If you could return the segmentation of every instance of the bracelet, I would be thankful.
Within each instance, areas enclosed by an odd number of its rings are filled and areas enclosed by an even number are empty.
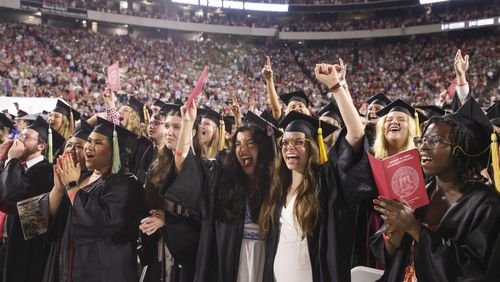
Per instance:
[[[340,82],[338,82],[338,83],[334,85],[334,86],[329,89],[331,91],[329,92],[334,92],[336,91],[342,86]]]
[[[188,154],[188,152],[182,153],[178,151],[176,151],[175,153],[175,157],[176,156],[180,158],[186,158]]]
[[[467,82],[463,83],[465,84],[458,84],[455,86],[460,87],[467,85],[469,83]]]

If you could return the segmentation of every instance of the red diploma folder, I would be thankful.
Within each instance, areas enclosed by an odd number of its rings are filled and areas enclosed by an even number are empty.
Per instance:
[[[110,66],[108,66],[107,73],[107,84],[111,91],[116,91],[120,89],[120,83],[119,68],[119,64],[117,61],[116,63]]]
[[[378,190],[380,196],[398,201],[402,199],[407,202],[410,207],[414,210],[420,207],[427,205],[429,202],[422,171],[419,154],[417,149],[411,149],[381,160],[377,159],[369,153],[368,154],[370,164]]]
[[[188,99],[185,104],[187,108],[188,107],[189,107],[195,98],[197,97],[201,90],[204,83],[205,79],[207,75],[207,67],[205,66],[199,79],[193,91]]]

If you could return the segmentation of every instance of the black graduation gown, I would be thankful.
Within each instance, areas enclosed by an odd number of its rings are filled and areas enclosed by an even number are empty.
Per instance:
[[[109,174],[80,190],[76,195],[72,206],[67,196],[64,197],[55,217],[50,219],[50,236],[53,241],[43,281],[138,281],[137,269],[136,246],[139,218],[144,209],[143,196],[143,190],[135,176],[122,170],[115,174]],[[39,208],[45,216],[49,219],[48,194],[39,201]]]
[[[467,183],[465,189],[466,193],[453,205],[449,209],[442,219],[439,226],[435,232],[423,227],[421,229],[419,242],[414,244],[414,262],[415,270],[418,281],[432,282],[449,281],[500,281],[500,197],[492,188],[480,183]],[[384,246],[384,241],[382,236],[385,226],[372,237],[371,247],[378,259],[385,262],[386,268],[385,273],[379,281],[388,281],[395,282],[403,280],[407,263],[410,259],[412,240],[411,236],[406,233],[400,247],[392,258],[387,257]],[[425,212],[426,206],[416,210],[416,217],[421,219]],[[428,186],[428,194],[431,195],[435,188],[435,182],[431,182]]]
[[[230,222],[222,221],[215,216],[215,208],[218,202],[217,197],[223,171],[221,160],[199,160],[191,152],[185,160],[181,171],[176,175],[172,172],[167,178],[163,195],[170,200],[189,208],[191,215],[201,222],[199,241],[195,236],[189,237],[183,244],[186,248],[197,246],[195,276],[194,281],[236,281],[238,272],[241,244],[243,237],[244,218]],[[175,259],[174,250],[169,247]]]
[[[16,202],[45,193],[51,190],[53,183],[53,178],[52,167],[48,161],[44,160],[36,164],[25,171],[18,159],[11,159],[0,175],[0,204],[6,205],[8,209],[7,214],[7,228],[8,238],[6,244],[7,248],[5,262],[3,266],[3,281],[9,282],[12,281],[39,281],[42,279],[45,263],[48,253],[48,242],[46,233],[25,241],[16,205]]]
[[[145,183],[148,171],[151,165],[156,158],[157,153],[157,149],[152,142],[146,142],[138,142],[135,155],[135,159],[132,160],[132,167],[130,172],[137,176],[138,179],[141,184]],[[140,138],[145,138],[144,136]]]
[[[350,259],[353,247],[354,227],[354,215],[358,204],[361,200],[371,197],[374,193],[371,173],[366,173],[363,168],[369,160],[363,150],[368,149],[368,142],[364,142],[361,153],[355,155],[352,148],[345,139],[346,129],[340,132],[339,137],[328,155],[328,162],[322,165],[319,172],[318,195],[320,209],[319,220],[313,234],[307,237],[309,253],[313,275],[313,281],[332,281],[339,282],[350,281]],[[266,250],[266,258],[263,281],[274,281],[274,275],[273,270],[274,260],[279,242],[279,235],[280,227],[278,221],[272,228],[267,241]],[[279,218],[283,204],[282,202],[276,212],[275,218]],[[361,171],[365,175],[360,175]]]

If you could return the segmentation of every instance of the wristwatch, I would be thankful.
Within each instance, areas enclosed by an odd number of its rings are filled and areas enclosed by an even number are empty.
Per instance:
[[[78,183],[76,181],[72,181],[64,185],[65,190],[69,190],[78,186]]]

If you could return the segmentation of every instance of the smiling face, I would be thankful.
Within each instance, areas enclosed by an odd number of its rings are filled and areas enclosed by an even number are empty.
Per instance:
[[[247,175],[254,175],[255,173],[258,160],[258,154],[259,150],[256,141],[253,137],[251,131],[248,130],[237,133],[235,145],[235,151],[236,157],[243,171]]]
[[[79,162],[82,169],[85,168],[85,155],[84,148],[86,141],[86,140],[76,137],[71,137],[66,144],[65,151],[70,153],[71,156],[76,166]]]
[[[119,109],[120,119],[120,124],[124,127],[126,127],[128,123],[129,116],[130,114],[133,110],[131,107],[127,106],[123,106]]]
[[[85,155],[85,159],[86,167],[90,170],[102,170],[107,168],[111,168],[112,162],[113,151],[111,142],[108,137],[100,133],[92,132],[88,138],[86,143],[84,147]]]
[[[309,110],[305,104],[301,102],[297,101],[292,101],[288,103],[287,108],[287,113],[291,112],[292,111],[296,111],[307,115],[311,115]]]
[[[182,123],[182,119],[179,117],[175,115],[170,115],[166,117],[165,126],[165,143],[168,149],[173,150],[177,149],[176,148]]]
[[[372,124],[376,124],[378,120],[378,116],[375,114],[382,109],[383,109],[383,106],[378,104],[370,104],[367,109],[367,122]]]
[[[300,132],[285,132],[280,142],[281,146],[282,154],[285,162],[288,169],[296,171],[300,173],[304,173],[306,167],[308,162],[309,157],[309,153],[306,147],[307,142],[305,133]]]
[[[386,117],[383,129],[385,138],[389,146],[393,146],[399,148],[405,145],[408,139],[409,131],[408,115],[402,112],[394,111],[389,113]]]
[[[438,176],[450,171],[455,171],[455,165],[452,156],[452,145],[445,143],[451,143],[450,138],[451,128],[447,124],[441,123],[434,123],[429,125],[423,137],[427,139],[437,136],[442,141],[433,149],[429,148],[428,142],[424,142],[418,149],[420,153],[422,167],[426,175],[431,176]]]

